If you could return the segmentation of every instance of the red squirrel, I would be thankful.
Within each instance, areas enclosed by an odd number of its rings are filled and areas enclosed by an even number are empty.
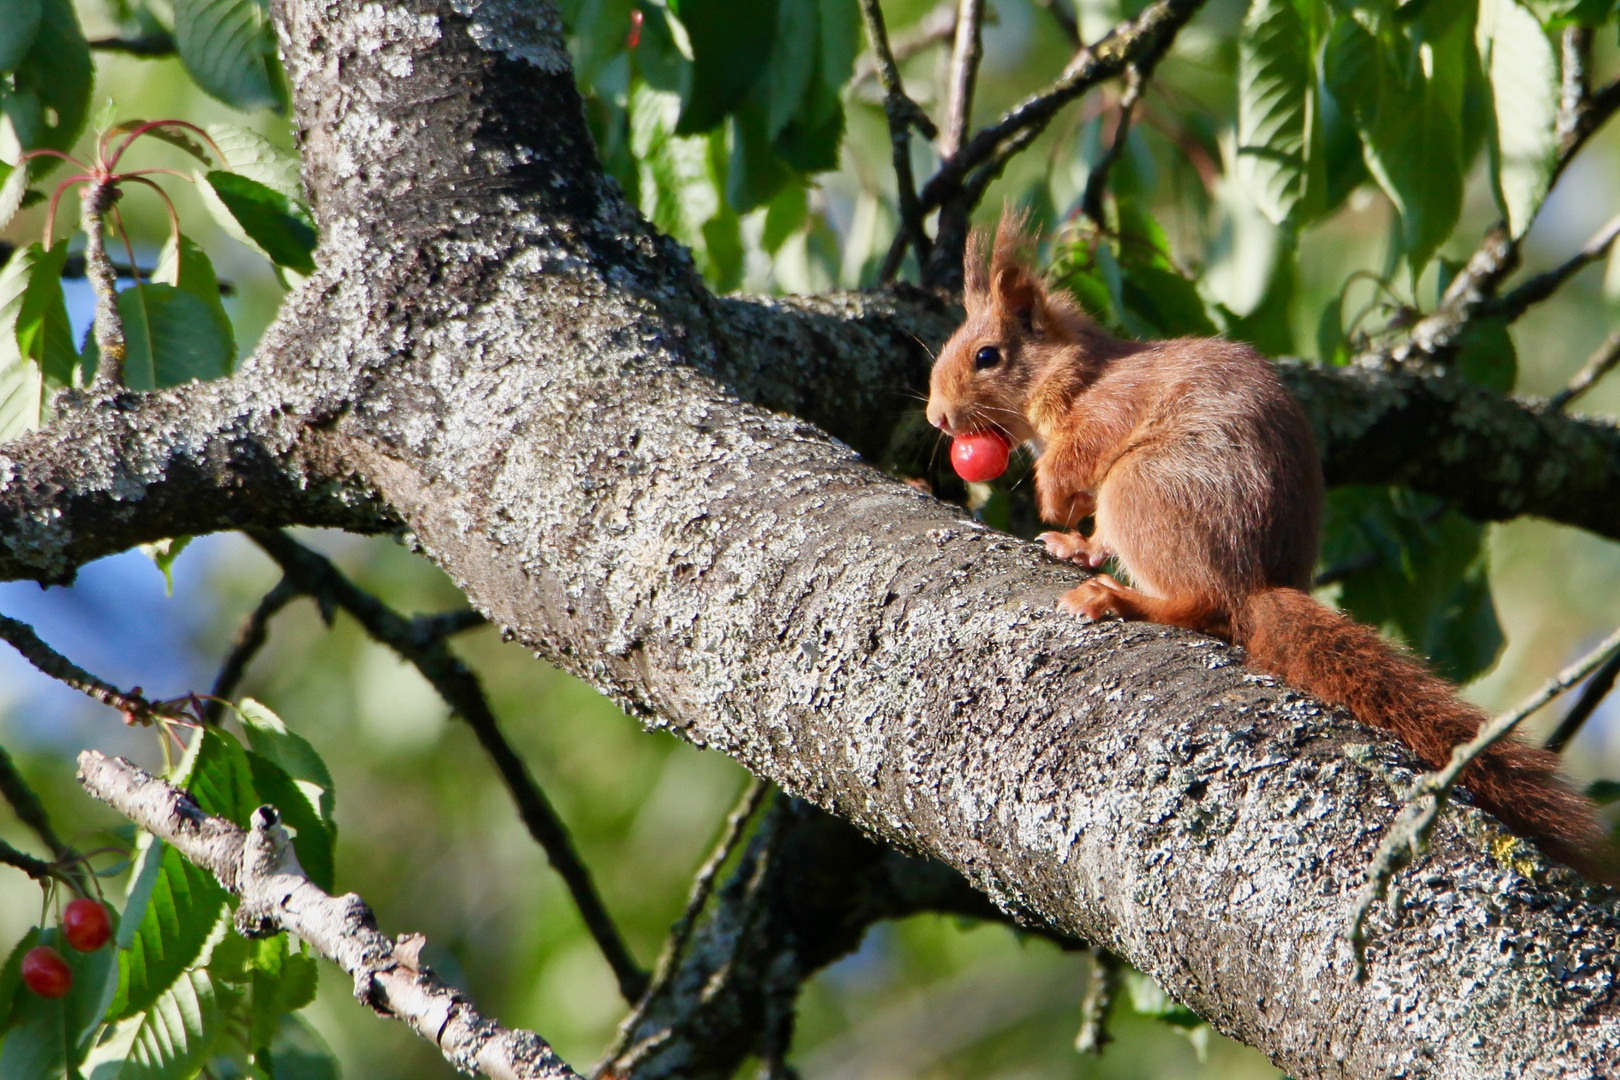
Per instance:
[[[1022,221],[1005,214],[992,242],[982,231],[970,238],[965,264],[965,321],[941,350],[932,370],[927,418],[950,437],[992,430],[1035,451],[1034,492],[1041,519],[1064,530],[1041,534],[1048,552],[1094,570],[1112,556],[1132,585],[1099,572],[1063,596],[1061,606],[1080,615],[1154,621],[1210,634],[1245,647],[1249,664],[1402,739],[1432,769],[1444,765],[1454,746],[1472,737],[1486,718],[1416,660],[1310,596],[1325,491],[1311,427],[1270,363],[1249,346],[1212,337],[1143,342],[1113,338],[1031,269]],[[1616,880],[1614,855],[1593,806],[1560,778],[1555,754],[1510,739],[1496,745],[1463,773],[1461,782],[1480,806],[1566,864],[1611,883]],[[1088,515],[1095,519],[1090,536],[1074,530]]]

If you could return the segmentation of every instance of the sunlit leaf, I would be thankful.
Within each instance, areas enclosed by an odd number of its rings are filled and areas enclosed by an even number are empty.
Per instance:
[[[120,978],[118,993],[108,1013],[114,1018],[125,1018],[148,1008],[199,955],[215,924],[227,895],[211,874],[192,865],[169,846],[149,837],[143,837],[123,922],[118,935]]]
[[[216,379],[230,372],[234,358],[234,344],[225,336],[208,305],[191,294],[167,284],[149,283],[119,292],[118,308],[122,318],[126,345],[125,384],[132,389],[145,390],[175,386],[194,380]]]
[[[274,40],[266,5],[257,0],[173,0],[175,45],[181,60],[199,88],[229,105],[243,110],[278,106],[281,100],[274,83],[278,76],[274,62]]]
[[[183,233],[178,238],[171,236],[165,244],[151,278],[154,283],[170,285],[196,298],[207,308],[214,323],[218,339],[224,343],[227,360],[222,374],[229,374],[234,368],[236,349],[233,327],[222,303],[218,280],[209,258],[202,248]]]
[[[1238,97],[1238,159],[1240,179],[1256,204],[1276,224],[1289,220],[1303,195],[1306,179],[1307,109],[1311,88],[1310,41],[1303,21],[1292,0],[1253,0],[1239,38]]]
[[[224,157],[223,168],[257,182],[284,196],[300,209],[301,214],[307,216],[297,156],[252,129],[238,125],[211,124],[205,129]]]
[[[18,249],[0,271],[0,439],[12,438],[41,425],[49,391],[70,382],[76,359],[59,277],[67,254],[67,241],[58,241],[48,253],[37,242]]]
[[[182,1080],[194,1076],[224,1029],[215,986],[206,969],[193,969],[178,979],[144,1011],[122,1020],[90,1054],[85,1063],[86,1080]]]
[[[308,741],[288,728],[277,715],[261,703],[251,698],[245,698],[237,706],[250,747],[254,752],[275,763],[297,782],[316,786],[319,790],[313,800],[325,822],[331,826],[335,805],[335,789],[328,767]]]
[[[12,86],[0,94],[0,114],[22,150],[46,148],[69,152],[85,126],[93,83],[93,70],[90,54],[70,0],[39,0],[40,16],[30,48],[13,69]],[[36,177],[56,167],[57,159],[42,156],[31,163],[30,170]]]
[[[1481,0],[1478,46],[1491,89],[1494,115],[1490,138],[1493,189],[1514,237],[1524,235],[1546,195],[1559,153],[1556,128],[1560,89],[1559,64],[1552,45],[1535,16],[1512,0]]]
[[[210,213],[233,237],[253,247],[279,265],[306,276],[315,270],[312,256],[317,237],[301,206],[287,195],[245,176],[219,170],[198,174],[199,190]]]
[[[690,43],[693,64],[691,86],[675,130],[680,135],[696,134],[714,128],[747,95],[764,71],[771,52],[778,11],[778,0],[754,0],[741,4],[726,0],[670,0],[669,9],[679,20]]]

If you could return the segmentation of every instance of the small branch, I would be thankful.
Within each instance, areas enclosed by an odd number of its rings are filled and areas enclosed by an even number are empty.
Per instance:
[[[279,564],[289,581],[300,591],[317,598],[324,597],[353,616],[371,636],[414,665],[457,715],[467,722],[502,776],[528,829],[564,881],[586,925],[615,974],[625,1000],[635,1003],[646,989],[648,977],[634,961],[560,818],[521,758],[503,736],[477,676],[448,649],[441,635],[425,632],[423,628],[436,626],[442,617],[413,621],[405,618],[353,584],[328,559],[276,530],[248,530],[247,534]]]
[[[769,783],[753,777],[726,819],[720,836],[707,858],[694,876],[683,912],[673,925],[656,964],[650,983],[632,1011],[620,1025],[618,1038],[606,1056],[610,1060],[617,1059],[627,1049],[625,1041],[637,1028],[648,1010],[668,986],[710,896],[717,876],[734,852],[747,824],[757,812],[769,790]]]
[[[1422,850],[1461,773],[1493,745],[1507,736],[1528,717],[1620,653],[1620,630],[1616,631],[1587,655],[1563,670],[1516,708],[1484,725],[1473,739],[1454,748],[1446,767],[1419,777],[1407,795],[1405,807],[1380,844],[1368,868],[1365,883],[1352,910],[1346,935],[1353,949],[1358,977],[1364,976],[1365,921],[1373,906],[1386,897],[1392,878]]]
[[[1106,1044],[1113,1041],[1107,1027],[1108,1014],[1119,989],[1124,963],[1118,956],[1102,948],[1092,949],[1089,978],[1081,1007],[1081,1025],[1075,1040],[1075,1048],[1080,1053],[1101,1055]]]
[[[1554,131],[1562,141],[1573,133],[1584,105],[1590,95],[1589,74],[1593,37],[1592,28],[1575,25],[1563,29],[1560,44],[1561,59],[1560,98]]]
[[[956,153],[965,137],[970,119],[976,77],[982,57],[982,25],[985,11],[984,0],[960,0],[955,28],[953,49],[949,68],[946,122],[939,144],[940,155],[947,158]]]
[[[34,880],[42,882],[58,876],[56,868],[50,863],[26,854],[0,838],[0,864],[9,865],[21,870]]]
[[[891,53],[897,65],[931,47],[950,41],[955,36],[956,16],[956,0],[943,0],[907,31],[894,35],[891,40]],[[879,62],[874,53],[863,53],[857,62],[852,85],[859,86],[865,82],[879,77]]]
[[[1604,225],[1582,249],[1559,266],[1530,278],[1499,299],[1482,303],[1477,308],[1480,317],[1498,317],[1511,323],[1520,317],[1532,306],[1548,298],[1575,274],[1606,255],[1620,233],[1620,214]]]
[[[1554,411],[1561,411],[1587,391],[1620,363],[1620,331],[1612,333],[1591,355],[1581,369],[1572,379],[1568,385],[1549,399],[1548,408]]]
[[[1088,177],[1081,201],[1082,212],[1100,229],[1107,229],[1104,211],[1104,199],[1111,170],[1123,154],[1129,137],[1134,109],[1139,99],[1146,80],[1151,73],[1133,64],[1126,70],[1124,91],[1119,102],[1119,116],[1111,144]]]
[[[921,108],[905,94],[897,64],[890,47],[879,0],[861,0],[861,9],[877,66],[878,75],[885,92],[884,103],[890,135],[892,155],[897,187],[897,204],[900,217],[900,236],[908,238],[920,261],[926,257],[930,243],[923,229],[910,157],[910,130],[914,127],[930,139],[937,135],[937,129]],[[905,245],[897,239],[880,271],[880,281],[889,281],[897,273]]]
[[[253,815],[251,832],[203,813],[189,795],[121,759],[110,759],[88,750],[79,757],[79,780],[88,792],[173,847],[192,863],[214,874],[225,888],[242,899],[236,917],[239,930],[256,937],[286,929],[345,970],[354,980],[356,997],[382,1015],[396,1017],[437,1045],[448,1062],[457,1069],[504,1080],[579,1080],[542,1038],[528,1031],[507,1029],[477,1013],[462,992],[445,984],[419,959],[425,940],[419,934],[390,939],[377,929],[373,912],[355,893],[333,898],[310,882],[298,864],[292,845],[273,807],[260,807]]]
[[[1562,752],[1612,689],[1620,673],[1620,652],[1616,652],[1591,676],[1573,705],[1546,741],[1545,748],[1556,753]]]
[[[300,595],[300,591],[284,576],[262,599],[240,629],[231,651],[222,664],[203,712],[205,723],[218,724],[224,716],[225,702],[233,698],[248,665],[266,641],[269,621],[289,603]]]
[[[81,225],[87,237],[85,253],[86,275],[96,295],[94,331],[99,357],[95,381],[103,387],[123,385],[126,343],[123,325],[117,306],[116,269],[107,255],[105,247],[106,215],[116,197],[116,187],[108,180],[92,180],[87,183],[81,199]]]
[[[121,53],[144,58],[156,58],[170,56],[176,54],[176,45],[173,37],[165,32],[155,32],[132,38],[109,37],[90,40],[86,43],[93,50]]]
[[[0,793],[12,807],[19,821],[32,830],[52,853],[56,861],[56,865],[82,895],[88,895],[90,887],[88,874],[80,863],[78,853],[57,834],[41,801],[17,769],[14,762],[4,748],[0,746]]]
[[[151,702],[135,691],[123,691],[85,671],[44,643],[26,623],[0,615],[0,638],[8,642],[26,659],[42,672],[103,704],[121,711],[132,721],[149,722],[155,717],[173,715],[165,706]]]

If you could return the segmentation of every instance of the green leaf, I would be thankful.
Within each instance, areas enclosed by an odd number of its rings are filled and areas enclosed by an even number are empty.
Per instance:
[[[1506,322],[1498,318],[1471,320],[1457,344],[1457,354],[1454,366],[1457,373],[1469,381],[1502,393],[1510,393],[1516,381],[1517,369],[1516,349]]]
[[[838,156],[845,129],[845,116],[837,90],[823,81],[818,73],[806,92],[798,110],[775,138],[773,146],[777,155],[801,172],[814,173],[830,170],[838,167]]]
[[[0,7],[0,72],[12,71],[23,60],[33,44],[42,16],[41,0],[4,0]]]
[[[224,1027],[216,987],[205,969],[188,970],[147,1009],[120,1022],[108,1038],[92,1051],[85,1064],[86,1080],[182,1080],[194,1076],[211,1051]]]
[[[9,1012],[12,1026],[0,1048],[0,1076],[7,1080],[61,1076],[64,1065],[81,1063],[104,1016],[117,982],[116,952],[111,943],[87,954],[69,947],[58,928],[32,928],[8,960],[0,980],[0,1017]],[[67,995],[58,999],[46,999],[20,988],[20,959],[36,945],[54,946],[72,971],[72,987]],[[117,913],[109,909],[116,926]]]
[[[324,821],[332,826],[335,801],[335,789],[329,770],[315,749],[306,739],[289,729],[277,715],[261,703],[251,698],[245,698],[236,707],[253,752],[278,765],[297,782],[314,786],[319,789],[311,800],[317,806]]]
[[[236,349],[233,327],[221,301],[218,280],[209,258],[199,245],[183,234],[171,236],[165,244],[151,279],[155,283],[171,285],[201,301],[213,320],[217,338],[225,343],[226,364],[222,374],[228,374],[234,369]]]
[[[1194,283],[1173,270],[1153,265],[1126,266],[1122,258],[1123,296],[1126,307],[1134,314],[1151,325],[1157,336],[1172,337],[1188,335],[1213,336],[1216,330]]]
[[[726,188],[727,204],[738,214],[747,213],[768,202],[787,185],[799,186],[798,179],[792,170],[776,156],[758,106],[745,105],[729,119],[730,155],[726,171]]]
[[[293,834],[293,845],[300,864],[311,880],[324,891],[332,891],[334,878],[333,833],[309,796],[281,766],[261,755],[250,751],[245,754],[257,803],[276,806],[284,823]]]
[[[1489,81],[1494,118],[1489,135],[1493,189],[1514,239],[1525,234],[1547,194],[1560,149],[1556,126],[1560,92],[1559,62],[1552,45],[1535,16],[1512,0],[1481,0],[1478,45],[1481,61]]]
[[[271,1045],[279,1030],[281,1017],[304,1007],[314,1000],[318,981],[318,971],[314,958],[289,949],[287,934],[281,933],[258,942],[252,962],[252,997],[249,1024],[248,1045],[252,1050]]]
[[[1277,225],[1291,219],[1303,195],[1306,178],[1308,109],[1311,90],[1310,41],[1303,21],[1292,0],[1253,0],[1239,38],[1238,97],[1238,175],[1258,207]]]
[[[1188,1029],[1198,1027],[1204,1023],[1201,1017],[1169,996],[1156,981],[1149,976],[1133,969],[1127,969],[1123,975],[1135,1012],[1139,1015],[1153,1018],[1176,1027]]]
[[[126,346],[125,385],[134,390],[151,390],[179,385],[194,380],[208,380],[228,375],[234,360],[234,343],[224,337],[208,305],[193,295],[168,284],[146,283],[120,291],[117,305],[123,322]]]
[[[264,107],[277,108],[282,102],[276,86],[275,43],[266,5],[257,0],[173,0],[175,45],[182,63],[200,88],[228,105],[245,110]]]
[[[26,168],[9,166],[0,161],[0,177],[4,177],[4,181],[0,185],[0,229],[4,229],[22,206],[24,199],[28,193],[29,172]]]
[[[336,1058],[317,1032],[296,1015],[284,1015],[279,1024],[275,1040],[271,1043],[271,1080],[340,1080],[341,1074]]]
[[[822,85],[838,91],[852,78],[855,61],[863,47],[863,30],[857,0],[820,0],[820,80]]]
[[[69,153],[85,126],[93,84],[93,70],[89,49],[81,31],[70,0],[40,0],[40,18],[29,50],[13,70],[12,87],[0,94],[0,108],[5,121],[0,130],[8,127],[23,150],[47,148]],[[55,167],[58,161],[49,157],[35,159],[30,168],[36,177]]]
[[[155,122],[155,126],[146,127],[148,122],[140,119],[133,119],[120,122],[107,128],[105,133],[111,143],[116,137],[130,134],[141,128],[147,127],[137,138],[152,138],[166,143],[184,151],[204,164],[208,164],[210,160],[207,152],[191,130],[177,123],[161,121]],[[110,108],[113,103],[109,100],[106,104]]]
[[[1606,806],[1620,800],[1620,781],[1608,779],[1599,779],[1591,782],[1585,789],[1586,796],[1594,802],[1601,806]]]
[[[144,835],[142,848],[133,873],[133,883],[118,938],[120,978],[118,991],[108,1015],[117,1020],[140,1012],[152,1004],[198,956],[214,929],[227,895],[211,874],[192,865],[166,844]]]
[[[167,595],[172,596],[172,567],[179,555],[189,544],[192,538],[188,536],[181,536],[139,545],[140,550],[149,557],[164,576]]]
[[[1354,568],[1341,580],[1338,602],[1360,622],[1380,627],[1431,659],[1436,670],[1448,679],[1463,683],[1491,667],[1504,641],[1489,592],[1482,526],[1449,509],[1442,501],[1399,488],[1342,487],[1328,493],[1322,561],[1325,568]]]
[[[192,765],[184,786],[205,813],[224,818],[245,829],[253,812],[262,801],[257,795],[247,752],[235,738],[215,727],[203,727],[195,738],[201,741],[192,757]]]
[[[1246,315],[1238,317],[1222,308],[1216,310],[1224,317],[1220,332],[1230,339],[1249,343],[1261,352],[1271,356],[1290,354],[1294,351],[1294,339],[1291,315],[1297,276],[1292,249],[1277,260],[1270,282],[1259,304]]]
[[[70,382],[76,359],[59,277],[67,254],[67,240],[57,242],[48,253],[36,241],[17,250],[0,271],[0,439],[9,439],[38,427],[43,421],[49,391]]]
[[[1324,306],[1318,322],[1316,339],[1319,361],[1325,364],[1342,365],[1348,361],[1348,345],[1343,326],[1343,292],[1335,294],[1331,301]]]
[[[669,10],[680,20],[691,46],[693,68],[689,95],[684,102],[675,133],[687,136],[714,128],[749,92],[762,75],[771,53],[778,13],[779,0],[755,0],[741,4],[726,0],[669,0]]]
[[[808,215],[808,201],[806,189],[802,186],[795,184],[786,187],[772,200],[768,208],[760,243],[767,253],[775,254],[789,236],[803,227]]]
[[[205,129],[224,157],[223,168],[257,182],[284,196],[299,208],[299,215],[307,220],[308,211],[300,177],[300,168],[297,156],[252,129],[237,125],[211,124]]]
[[[4,964],[0,966],[0,1036],[9,1024],[16,997],[22,986],[21,977],[21,961],[28,951],[39,943],[40,928],[36,926],[29,929],[13,949]]]
[[[798,111],[802,99],[817,72],[819,56],[818,44],[820,16],[819,0],[779,0],[772,43],[762,74],[756,83],[752,96],[762,104],[766,142],[775,137]]]
[[[246,176],[215,170],[199,175],[199,190],[214,217],[230,234],[260,251],[277,264],[306,275],[314,272],[312,256],[317,237],[313,226],[305,217],[299,205],[286,195]]]

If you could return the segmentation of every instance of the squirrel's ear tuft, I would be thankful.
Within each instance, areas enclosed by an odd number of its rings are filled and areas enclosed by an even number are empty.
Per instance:
[[[1043,283],[1033,268],[1034,239],[1028,232],[1027,213],[1015,210],[1010,205],[1005,207],[996,231],[989,271],[992,303],[1006,313],[1016,316],[1028,328],[1041,321],[1046,296]]]
[[[981,309],[989,300],[989,252],[992,238],[985,230],[975,229],[970,232],[967,242],[964,259],[964,273],[963,296],[964,306],[973,312]]]

